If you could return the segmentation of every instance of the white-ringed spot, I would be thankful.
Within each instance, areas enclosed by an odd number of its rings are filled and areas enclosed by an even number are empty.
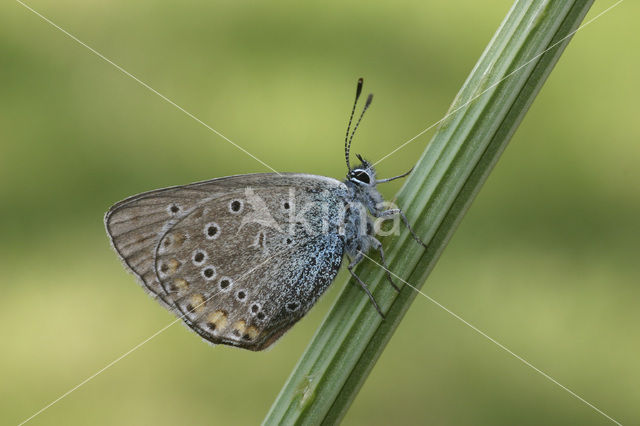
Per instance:
[[[227,277],[221,277],[218,283],[218,287],[219,287],[221,291],[228,291],[233,285],[233,281],[231,278]]]
[[[205,235],[208,240],[213,240],[217,238],[220,234],[220,226],[214,222],[210,222],[205,225],[204,230]]]
[[[242,289],[240,290],[238,290],[235,295],[236,299],[237,300],[241,302],[245,301],[247,297],[247,293],[246,290]]]
[[[207,256],[205,252],[201,250],[196,250],[193,255],[192,260],[195,265],[202,265],[207,258]]]
[[[214,266],[210,265],[202,269],[201,273],[203,277],[206,280],[210,280],[214,279],[216,275],[216,271]]]
[[[239,214],[242,212],[244,205],[242,201],[243,200],[234,199],[236,200],[232,200],[229,204],[229,209],[230,213],[235,214]]]
[[[256,315],[261,311],[261,306],[259,303],[255,302],[251,305],[250,309],[251,315],[255,316]]]

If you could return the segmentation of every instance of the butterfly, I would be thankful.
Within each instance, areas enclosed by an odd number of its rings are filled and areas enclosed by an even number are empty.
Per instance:
[[[352,168],[349,156],[351,141],[372,99],[371,93],[351,133],[351,125],[364,81],[359,78],[345,138],[345,156],[348,172],[344,181],[317,175],[289,173],[262,173],[231,176],[145,192],[114,204],[105,215],[105,226],[112,245],[127,269],[135,275],[145,290],[208,342],[258,351],[269,347],[306,314],[333,281],[346,254],[350,260],[347,268],[363,289],[380,315],[385,316],[364,282],[352,270],[372,248],[378,251],[384,265],[384,250],[375,235],[374,219],[401,217],[415,239],[422,244],[400,209],[387,207],[375,185],[407,176],[410,172],[392,178],[377,180],[374,166],[357,154],[360,164]],[[387,280],[398,289],[387,271]]]

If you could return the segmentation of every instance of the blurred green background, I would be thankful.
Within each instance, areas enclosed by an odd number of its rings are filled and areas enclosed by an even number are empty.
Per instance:
[[[146,296],[111,251],[101,220],[110,204],[138,192],[220,176],[268,170],[14,1],[0,4],[0,263],[2,272],[0,307],[0,423],[15,425],[171,322],[174,317]],[[428,294],[624,424],[640,424],[640,300],[638,254],[640,203],[640,124],[637,101],[640,92],[637,20],[640,4],[628,0],[580,32],[569,45],[424,288]],[[365,90],[377,94],[354,145],[354,150],[375,161],[441,117],[510,6],[512,1],[292,2],[137,1],[83,2],[33,0],[31,6],[279,171],[298,171],[342,178],[345,173],[341,143],[357,76],[365,77]],[[345,424],[608,424],[607,420],[425,299],[418,297],[345,419]],[[269,352],[257,353],[207,345],[181,325],[171,327],[34,419],[31,424],[255,424],[261,420],[343,284],[341,277],[317,306]],[[408,170],[434,134],[429,132],[378,166],[381,177]],[[596,2],[587,19],[607,8],[613,1]],[[399,188],[393,183],[382,189],[388,198]]]

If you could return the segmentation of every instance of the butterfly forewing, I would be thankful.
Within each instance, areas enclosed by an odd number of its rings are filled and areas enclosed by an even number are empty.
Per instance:
[[[326,209],[342,208],[342,182],[325,177],[295,174],[257,174],[230,177],[140,194],[116,204],[106,215],[105,223],[115,248],[128,268],[136,274],[148,291],[159,298],[165,306],[184,319],[188,326],[210,342],[228,344],[255,350],[265,349],[308,311],[337,274],[344,250],[344,236],[340,235],[339,221],[325,222],[326,218],[340,216]]]
[[[131,197],[116,204],[107,213],[105,217],[105,225],[114,247],[127,267],[136,275],[149,293],[157,297],[167,306],[171,306],[167,299],[155,272],[154,255],[160,236],[173,226],[184,212],[192,209],[207,196],[200,191],[174,188],[163,190],[155,191]]]

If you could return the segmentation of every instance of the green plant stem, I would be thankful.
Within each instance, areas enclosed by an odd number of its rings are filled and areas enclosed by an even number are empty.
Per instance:
[[[384,240],[389,269],[416,287],[421,287],[460,221],[504,149],[571,37],[567,37],[577,28],[592,4],[592,0],[570,1],[516,0],[453,102],[450,112],[426,149],[397,197],[398,204],[403,207],[416,232],[429,245],[426,250],[420,246],[405,232],[396,238]],[[265,424],[333,424],[341,420],[418,292],[406,285],[397,294],[384,278],[384,271],[375,263],[365,260],[358,267],[356,273],[366,282],[386,315],[383,321],[356,283],[349,283],[327,316],[289,378],[264,421]]]

